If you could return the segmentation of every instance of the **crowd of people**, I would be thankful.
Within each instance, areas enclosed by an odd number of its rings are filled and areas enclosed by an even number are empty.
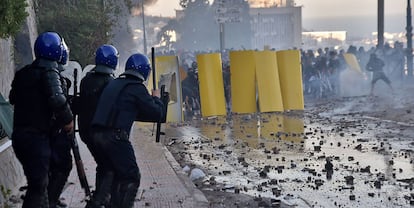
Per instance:
[[[363,47],[358,47],[351,45],[347,49],[319,48],[315,50],[300,50],[301,56],[303,93],[306,99],[324,99],[339,96],[341,95],[341,73],[345,71],[349,66],[345,59],[344,54],[348,53],[353,54],[356,58],[362,73],[371,79],[371,84],[370,95],[374,95],[374,88],[377,81],[382,80],[394,91],[390,81],[401,81],[405,75],[405,54],[402,43],[396,41],[392,46],[387,43],[381,50],[374,47],[369,48],[368,50]],[[182,91],[184,106],[185,118],[191,118],[199,113],[200,107],[200,99],[197,74],[198,70],[196,59],[196,54],[210,53],[215,51],[169,51],[157,53],[160,55],[175,55],[179,57],[181,69],[186,72],[188,76],[182,81]],[[223,66],[223,78],[226,103],[227,110],[230,111],[231,107],[231,94],[229,50],[225,50],[221,55]]]
[[[366,73],[367,77],[372,77],[371,84],[370,95],[374,94],[373,90],[376,82],[381,79],[392,88],[391,85],[391,80],[399,81],[403,79],[405,75],[405,55],[402,43],[396,42],[392,48],[389,44],[385,45],[383,49],[378,49],[373,47],[366,51],[363,47],[350,46],[347,50],[336,50],[328,48],[313,50],[302,51],[302,75],[305,97],[318,99],[323,98],[327,98],[340,95],[341,83],[340,79],[341,73],[349,67],[345,60],[344,54],[349,53],[355,55],[362,73]]]

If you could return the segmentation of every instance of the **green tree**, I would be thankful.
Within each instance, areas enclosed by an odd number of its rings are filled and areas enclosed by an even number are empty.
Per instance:
[[[117,10],[117,7],[114,0],[36,0],[36,14],[38,18],[38,28],[39,32],[50,31],[56,31],[64,38],[70,50],[70,60],[76,60],[83,66],[94,63],[94,59],[96,48],[103,44],[109,43],[112,36],[111,33],[111,28],[114,24]]]
[[[13,36],[17,34],[21,28],[22,23],[23,23],[28,15],[28,14],[25,9],[27,6],[27,4],[25,0],[0,0],[0,38],[7,38],[11,36]]]
[[[156,38],[159,44],[163,46],[165,50],[169,50],[174,47],[173,34],[174,33],[176,32],[176,27],[177,29],[179,24],[178,21],[176,19],[172,19],[168,21],[168,22],[165,26],[161,28],[159,32],[157,33]]]

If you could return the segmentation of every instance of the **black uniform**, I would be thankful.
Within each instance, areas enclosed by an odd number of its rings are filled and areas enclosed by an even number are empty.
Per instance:
[[[393,89],[391,85],[391,82],[385,74],[383,70],[383,68],[385,65],[384,61],[377,57],[375,53],[372,53],[368,62],[366,66],[366,70],[368,71],[372,71],[373,73],[371,84],[371,88],[370,93],[371,97],[373,94],[374,86],[377,81],[379,80],[383,80],[390,88],[393,92]]]
[[[68,133],[62,130],[61,126],[55,117],[53,120],[54,124],[52,128],[50,144],[51,146],[51,155],[49,177],[48,191],[49,207],[54,208],[60,203],[59,198],[63,190],[65,184],[70,173],[72,169],[72,165],[71,144],[72,135],[68,135]],[[70,85],[70,81],[62,76],[60,76],[61,86],[66,98],[68,98],[68,92]],[[58,70],[61,72],[62,70]]]
[[[100,185],[104,183],[111,184],[113,179],[113,172],[110,170],[102,170],[101,164],[99,156],[96,152],[97,151],[90,134],[91,124],[100,96],[102,92],[105,87],[110,81],[114,79],[113,73],[113,69],[106,66],[101,65],[97,65],[96,67],[86,74],[86,76],[82,80],[80,85],[79,114],[78,118],[79,124],[79,131],[82,141],[86,144],[88,148],[95,160],[97,164],[96,171],[96,182],[95,191],[93,199],[98,204],[102,203],[106,203],[107,197],[108,199],[108,194],[103,194],[99,195],[98,193],[102,193],[102,191],[97,190],[103,187]]]
[[[187,77],[183,80],[182,81],[182,92],[183,102],[184,102],[186,106],[185,107],[186,109],[185,114],[186,120],[194,115],[194,111],[199,110],[199,103],[200,99],[199,92],[199,88],[198,77],[196,73],[192,70],[187,73]]]
[[[25,175],[27,179],[28,187],[22,207],[48,207],[48,202],[47,191],[49,170],[52,152],[50,144],[52,125],[63,126],[70,123],[73,118],[69,105],[62,89],[58,68],[58,64],[56,62],[43,59],[37,59],[31,64],[16,72],[12,85],[10,96],[10,103],[14,105],[14,123],[12,137],[12,144],[16,155],[23,167]],[[51,121],[55,117],[55,122]]]
[[[80,88],[79,116],[78,117],[80,134],[82,141],[86,144],[93,155],[95,151],[93,147],[92,140],[90,137],[90,128],[93,117],[100,97],[103,90],[110,81],[114,79],[113,70],[108,67],[99,65],[93,69],[89,72],[86,75],[81,81]]]
[[[371,56],[366,66],[366,70],[368,71],[372,71],[373,73],[373,77],[371,83],[372,85],[376,83],[377,81],[381,79],[388,84],[392,83],[391,82],[385,74],[383,70],[383,68],[385,65],[384,61],[381,60],[381,59],[374,55],[371,55]]]
[[[104,159],[99,165],[105,169],[111,169],[115,174],[111,199],[112,207],[132,207],[140,182],[140,173],[137,164],[133,148],[129,140],[129,135],[134,121],[156,122],[163,119],[163,103],[159,98],[151,96],[148,91],[142,80],[134,76],[124,74],[109,83],[101,95],[92,123],[92,136],[99,153],[99,157]]]

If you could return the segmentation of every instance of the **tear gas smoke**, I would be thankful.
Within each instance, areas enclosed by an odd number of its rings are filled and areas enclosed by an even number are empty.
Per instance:
[[[150,6],[155,4],[158,1],[156,0],[133,0],[131,4],[131,15],[133,16],[137,16],[141,14],[142,2],[144,3],[144,10],[146,6]]]

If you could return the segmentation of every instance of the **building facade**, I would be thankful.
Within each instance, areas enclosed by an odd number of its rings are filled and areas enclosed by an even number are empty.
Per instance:
[[[296,48],[301,48],[302,42],[302,7],[290,6],[284,7],[253,8],[250,9],[252,33],[252,45],[253,49],[261,50],[266,48],[278,50],[282,50]]]

